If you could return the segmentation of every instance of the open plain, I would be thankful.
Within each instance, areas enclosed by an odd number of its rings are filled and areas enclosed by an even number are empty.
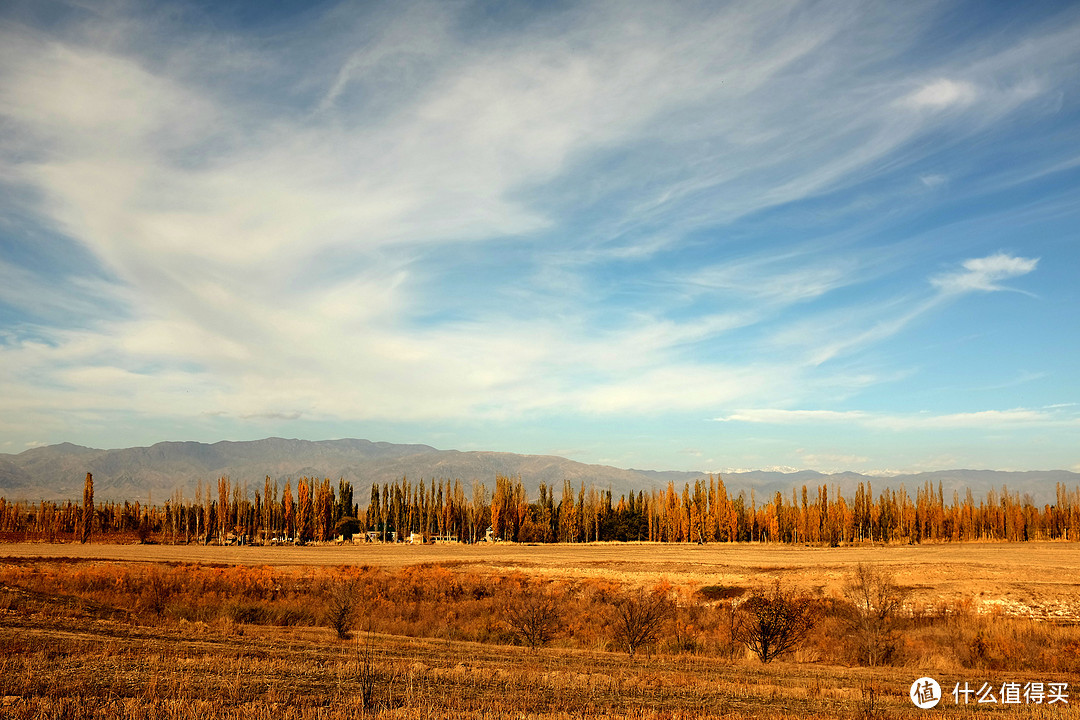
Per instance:
[[[1075,543],[1042,543],[821,547],[770,545],[591,544],[587,545],[349,545],[257,547],[21,543],[0,546],[0,645],[0,717],[27,720],[62,718],[442,718],[853,718],[869,720],[900,717],[1071,718],[1080,716],[1076,670],[1080,638],[1073,623],[1080,609],[1080,551]],[[653,652],[631,658],[606,639],[605,621],[584,624],[572,615],[595,613],[604,601],[596,589],[666,583],[690,603],[700,588],[764,588],[776,580],[829,604],[838,598],[845,579],[859,562],[885,569],[910,591],[908,604],[927,618],[912,627],[899,659],[871,669],[844,657],[836,619],[826,620],[808,647],[767,665],[723,640],[723,602],[686,606]],[[578,591],[567,611],[567,634],[538,652],[510,645],[499,632],[507,589],[524,578]],[[314,606],[344,577],[380,585],[383,594],[368,594],[364,611],[380,615],[382,626],[341,640],[317,612],[284,623],[268,619],[273,605]],[[1068,683],[1069,703],[956,704],[949,693],[957,683],[1000,686],[1004,683]],[[921,712],[907,698],[912,681],[926,674],[938,678],[946,694],[939,708]],[[285,595],[291,578],[306,594]]]
[[[0,547],[0,556],[23,558],[70,558],[127,562],[174,562],[280,567],[362,565],[391,568],[431,563],[486,572],[523,572],[530,575],[569,578],[611,578],[625,583],[648,584],[663,578],[675,584],[751,587],[779,580],[818,594],[837,594],[846,574],[858,563],[872,563],[892,573],[899,584],[911,589],[910,602],[929,608],[941,603],[971,602],[978,610],[1061,620],[1080,620],[1080,545],[1069,542],[1027,542],[1023,543],[975,543],[826,547],[777,544],[734,544],[608,543],[529,545],[515,543],[420,545],[370,543],[297,547],[182,545],[14,543]]]

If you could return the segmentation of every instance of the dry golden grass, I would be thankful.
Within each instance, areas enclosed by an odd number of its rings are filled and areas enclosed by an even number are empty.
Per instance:
[[[869,669],[790,663],[760,664],[698,657],[659,656],[630,663],[624,655],[591,651],[546,650],[534,655],[523,648],[499,647],[441,640],[378,636],[373,640],[378,667],[374,709],[359,703],[356,643],[338,641],[330,631],[220,625],[195,638],[174,629],[128,625],[111,621],[33,621],[4,623],[0,636],[8,652],[0,661],[1,713],[14,720],[53,718],[339,718],[372,717],[425,718],[751,718],[856,718],[865,713],[867,688],[876,687],[878,717],[1040,717],[1068,718],[1080,716],[1073,708],[966,708],[950,705],[928,713],[914,709],[905,695],[914,675],[907,668]],[[973,682],[987,676],[976,673],[956,678]],[[1022,682],[1028,674],[1008,675]],[[939,677],[944,684],[957,676]]]
[[[296,547],[252,547],[20,543],[3,545],[0,556],[48,558],[55,557],[144,562],[177,562],[280,567],[358,565],[391,568],[427,563],[497,572],[519,571],[550,578],[595,578],[642,584],[655,582],[661,576],[676,584],[729,585],[744,587],[777,576],[793,584],[835,595],[847,573],[859,562],[870,562],[894,573],[898,582],[913,589],[912,601],[925,607],[973,601],[976,610],[1045,618],[1080,619],[1080,545],[1067,542],[1024,542],[832,547],[743,544],[688,545],[639,543],[605,543],[581,545],[523,545],[506,543],[473,545],[395,545],[369,544]]]
[[[531,718],[717,718],[1080,717],[1078,685],[1070,685],[1070,706],[954,706],[951,696],[935,711],[918,711],[907,698],[908,687],[919,675],[934,675],[948,691],[957,682],[1072,682],[1080,675],[1080,628],[1007,615],[1004,609],[978,614],[979,598],[1008,597],[1009,592],[1067,593],[1080,564],[1073,544],[861,548],[605,546],[219,548],[213,547],[25,545],[0,548],[0,657],[0,717],[33,720],[49,718]],[[843,643],[834,590],[854,563],[869,560],[894,570],[901,583],[917,587],[917,614],[906,620],[897,665],[874,668],[855,667]],[[729,644],[724,621],[725,588],[743,589],[775,578],[818,595],[825,616],[808,643],[786,661],[763,665]],[[653,584],[663,577],[680,601],[679,613],[656,653],[631,660],[611,647],[603,608],[621,584]],[[537,653],[505,644],[509,634],[499,630],[499,608],[527,575],[568,589],[566,623],[554,646]],[[344,642],[322,622],[317,606],[343,576],[362,579],[366,620],[378,630]],[[364,707],[359,690],[363,673],[359,655],[370,638],[376,662],[374,707]],[[713,601],[695,591],[705,585],[722,587]]]

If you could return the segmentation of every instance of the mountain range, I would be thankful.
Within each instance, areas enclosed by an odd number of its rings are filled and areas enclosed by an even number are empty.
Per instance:
[[[210,486],[223,474],[254,492],[268,475],[282,484],[302,476],[348,480],[354,485],[357,500],[364,504],[370,484],[408,479],[459,479],[468,487],[479,481],[493,488],[495,475],[519,476],[534,499],[541,482],[560,491],[566,479],[576,488],[582,483],[611,490],[615,498],[626,493],[665,487],[671,481],[679,488],[709,474],[705,472],[635,470],[583,463],[551,455],[525,455],[501,452],[442,450],[422,444],[396,444],[356,439],[315,441],[269,438],[254,441],[205,443],[191,442],[162,442],[148,447],[102,450],[65,443],[34,448],[18,454],[0,454],[0,495],[11,501],[80,500],[85,473],[93,473],[96,500],[164,501],[178,490],[191,499],[199,481]],[[953,470],[890,476],[869,476],[851,472],[827,474],[807,470],[794,472],[750,471],[723,474],[729,492],[754,491],[761,500],[780,491],[788,501],[793,488],[807,487],[812,499],[821,484],[850,498],[859,482],[871,483],[876,494],[886,487],[897,489],[903,484],[911,495],[928,481],[935,490],[940,483],[949,504],[954,490],[962,495],[970,488],[978,502],[991,488],[999,492],[1003,486],[1039,504],[1054,502],[1057,482],[1073,488],[1080,484],[1080,474],[1062,470],[1018,472],[982,470]]]

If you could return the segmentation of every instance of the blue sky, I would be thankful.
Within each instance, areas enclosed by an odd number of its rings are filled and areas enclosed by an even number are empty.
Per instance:
[[[0,452],[59,442],[118,448],[167,440],[360,437],[454,448],[554,454],[624,467],[707,470],[799,468],[880,472],[955,468],[1080,469],[1079,309],[1080,305],[1080,8],[1068,3],[834,2],[241,3],[33,2],[4,3],[0,28]]]

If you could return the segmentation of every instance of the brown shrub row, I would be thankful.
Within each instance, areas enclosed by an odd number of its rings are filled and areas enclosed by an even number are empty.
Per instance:
[[[595,579],[540,581],[519,573],[500,575],[453,570],[439,565],[418,565],[394,571],[363,566],[287,571],[263,567],[219,567],[200,565],[66,564],[37,562],[0,565],[0,610],[60,615],[127,617],[140,624],[174,626],[228,622],[235,625],[334,626],[334,599],[348,586],[355,611],[350,624],[353,628],[394,635],[507,645],[522,639],[507,622],[507,609],[519,601],[525,588],[549,592],[558,604],[555,647],[591,650],[618,650],[618,604],[627,591],[615,582]],[[953,605],[901,613],[889,628],[897,640],[885,663],[929,670],[969,669],[1080,673],[1080,628],[1026,619],[976,614],[968,602]],[[735,660],[747,655],[736,634],[736,608],[745,589],[708,586],[702,588],[676,587],[662,582],[653,590],[671,598],[673,609],[653,650],[670,655],[701,655]],[[855,665],[863,663],[862,649],[850,631],[852,606],[841,598],[812,597],[818,623],[793,655],[799,661]]]

